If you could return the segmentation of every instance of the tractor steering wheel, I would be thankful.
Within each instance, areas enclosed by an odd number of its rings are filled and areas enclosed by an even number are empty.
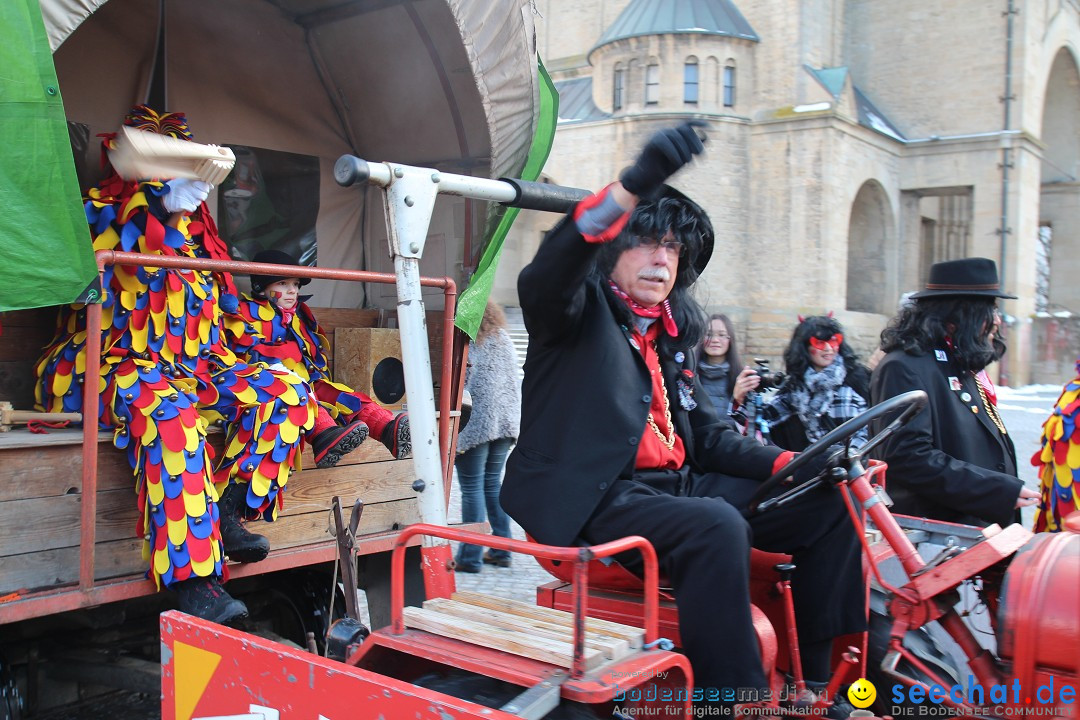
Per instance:
[[[750,500],[745,515],[752,516],[783,504],[795,496],[800,495],[823,483],[827,474],[824,470],[815,477],[775,497],[767,497],[784,481],[834,445],[845,441],[869,423],[903,408],[903,412],[872,438],[856,452],[847,452],[844,457],[849,468],[860,467],[864,458],[898,428],[905,424],[927,404],[928,396],[923,390],[914,390],[893,397],[846,421],[809,446],[794,459],[762,483]],[[835,458],[826,465],[831,466]]]

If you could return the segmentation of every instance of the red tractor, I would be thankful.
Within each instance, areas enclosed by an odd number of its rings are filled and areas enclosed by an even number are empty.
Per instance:
[[[414,525],[398,537],[393,558],[390,625],[367,635],[350,630],[338,646],[340,661],[320,657],[172,612],[162,614],[163,719],[210,717],[261,718],[294,717],[541,718],[691,716],[693,680],[688,662],[679,653],[675,605],[659,591],[655,553],[644,539],[633,538],[590,548],[557,548],[428,525]],[[842,495],[863,545],[869,584],[870,632],[848,638],[851,647],[836,648],[837,666],[826,692],[807,697],[798,656],[797,626],[790,596],[790,557],[760,554],[753,560],[754,617],[770,688],[754,697],[729,697],[747,714],[824,715],[841,688],[861,677],[875,681],[879,714],[938,714],[1072,716],[1080,674],[1080,518],[1073,517],[1065,533],[1034,535],[1020,526],[977,528],[892,515],[884,490],[886,465],[867,459],[874,448],[926,404],[924,392],[910,392],[887,401],[830,432],[762,485],[749,511],[760,512],[793,501],[813,487],[828,482]],[[416,535],[474,542],[559,561],[562,579],[539,588],[536,606],[453,590],[453,569],[436,554],[424,554],[426,597],[422,607],[404,607],[404,549]],[[394,205],[431,190],[549,209],[578,195],[560,188],[464,178],[423,169],[342,158],[335,173],[342,185],[364,180],[387,188],[388,218],[395,218]],[[797,471],[874,420],[896,418],[856,453],[834,455],[817,478],[773,496]],[[637,547],[645,556],[646,580],[610,586],[588,580],[608,573],[592,560]],[[995,647],[984,648],[956,607],[966,601],[988,611]],[[393,246],[406,246],[409,232],[425,233],[426,224],[401,225]],[[945,633],[954,641],[960,657],[949,657],[933,635]],[[944,546],[933,558],[925,561],[916,546],[924,542]]]

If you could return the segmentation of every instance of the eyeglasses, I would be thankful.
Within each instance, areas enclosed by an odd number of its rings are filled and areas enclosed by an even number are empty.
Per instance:
[[[683,257],[686,247],[682,242],[674,240],[664,241],[655,237],[643,236],[633,236],[633,248],[642,248],[651,254],[656,252],[661,246],[669,257]]]
[[[731,337],[725,333],[719,333],[707,332],[705,336],[706,340],[721,339],[728,339]]]

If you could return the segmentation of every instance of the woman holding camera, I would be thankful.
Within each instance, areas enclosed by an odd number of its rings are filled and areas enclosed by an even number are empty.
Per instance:
[[[701,356],[697,368],[700,383],[713,403],[720,418],[730,417],[734,410],[744,403],[749,392],[758,386],[759,378],[751,368],[742,366],[737,346],[732,322],[726,315],[717,313],[710,316],[707,329],[701,347]],[[736,376],[735,369],[740,369]]]
[[[869,373],[857,360],[854,352],[844,340],[843,328],[831,315],[800,318],[784,355],[787,378],[777,393],[763,408],[763,417],[768,422],[771,442],[787,450],[801,451],[836,427],[868,409]],[[858,448],[868,440],[867,428],[863,428],[850,439],[851,446]]]

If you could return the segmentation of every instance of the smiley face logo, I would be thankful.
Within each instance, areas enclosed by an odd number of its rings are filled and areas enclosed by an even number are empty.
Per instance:
[[[870,706],[876,700],[876,689],[874,685],[864,678],[860,678],[849,686],[847,694],[850,703],[855,707],[860,709],[864,709]]]

